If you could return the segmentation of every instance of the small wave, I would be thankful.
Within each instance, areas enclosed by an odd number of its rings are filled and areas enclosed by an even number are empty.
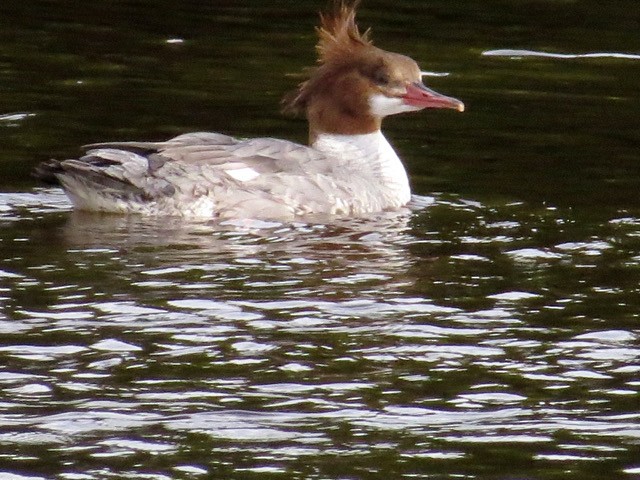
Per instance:
[[[31,117],[37,116],[35,113],[21,112],[11,113],[4,114],[0,113],[0,126],[5,127],[19,127],[23,121]]]
[[[508,57],[512,58],[533,57],[542,57],[562,59],[596,58],[612,58],[623,59],[640,60],[640,54],[634,54],[614,52],[599,52],[580,54],[543,52],[539,51],[511,49],[498,49],[496,50],[483,51],[482,55],[485,56]]]
[[[0,114],[0,122],[14,122],[21,121],[27,118],[36,116],[36,113],[21,112],[17,112],[19,113]]]

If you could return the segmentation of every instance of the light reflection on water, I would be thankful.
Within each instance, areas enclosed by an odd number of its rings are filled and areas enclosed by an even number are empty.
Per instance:
[[[568,467],[582,478],[601,478],[601,468],[621,476],[637,467],[640,421],[637,410],[639,361],[637,219],[624,212],[592,223],[576,222],[576,212],[511,204],[492,206],[437,195],[416,211],[357,220],[281,225],[223,225],[70,213],[68,204],[58,190],[37,190],[28,194],[0,194],[2,244],[13,252],[0,263],[0,359],[2,459],[11,462],[13,471],[66,477],[103,478],[123,474],[119,468],[150,478],[194,477],[206,472],[229,479],[268,475],[272,478],[339,478],[382,473],[410,479],[416,472],[440,479],[452,473],[474,477],[503,464],[514,475]]]
[[[640,55],[627,53],[613,52],[594,52],[578,54],[570,53],[559,53],[513,49],[502,49],[498,50],[491,50],[481,53],[486,56],[508,57],[512,58],[533,57],[540,57],[560,59],[587,59],[610,58],[629,60],[640,60]]]

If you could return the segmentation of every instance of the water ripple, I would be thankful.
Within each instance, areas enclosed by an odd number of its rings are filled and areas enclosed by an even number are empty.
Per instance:
[[[630,60],[640,60],[640,55],[636,54],[613,52],[597,52],[580,54],[547,52],[527,50],[511,49],[499,49],[495,50],[490,50],[482,52],[482,56],[491,56],[517,58],[530,57],[542,57],[560,59],[577,59],[582,58],[586,59],[595,58],[610,58]]]
[[[264,474],[285,475],[301,461],[320,463],[329,456],[365,465],[384,450],[410,462],[434,462],[443,468],[515,443],[526,450],[528,461],[563,464],[617,461],[617,471],[633,467],[640,422],[636,409],[640,351],[637,345],[638,254],[635,215],[617,213],[584,231],[571,221],[572,212],[543,208],[533,213],[523,205],[504,205],[501,212],[477,202],[435,197],[428,207],[413,214],[335,223],[246,227],[67,214],[63,219],[52,209],[40,219],[16,218],[1,240],[32,248],[6,258],[0,266],[0,359],[1,417],[0,445],[12,447],[11,460],[25,464],[29,448],[56,450],[66,461],[113,465],[142,458],[164,458],[176,467],[162,470],[169,476],[221,467],[219,457],[235,464],[230,478]],[[39,250],[33,222],[54,223],[57,236],[46,251]],[[101,469],[88,467],[82,473],[93,478],[105,478]],[[22,199],[37,210],[46,209],[32,199]],[[23,216],[21,209],[12,207],[9,215]]]

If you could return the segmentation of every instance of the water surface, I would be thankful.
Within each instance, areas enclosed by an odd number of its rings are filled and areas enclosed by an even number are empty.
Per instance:
[[[630,479],[640,477],[639,349],[640,217],[638,198],[638,20],[635,3],[557,2],[365,2],[360,16],[381,46],[415,56],[425,70],[448,74],[428,78],[432,87],[466,101],[468,112],[427,112],[388,120],[386,132],[407,163],[416,196],[409,210],[354,220],[322,219],[286,224],[263,222],[197,222],[75,213],[60,190],[36,185],[27,173],[38,160],[76,155],[79,144],[112,139],[159,139],[192,130],[214,130],[241,136],[269,135],[305,141],[305,123],[278,115],[278,97],[296,84],[301,67],[312,64],[314,12],[322,5],[304,2],[130,3],[29,2],[0,6],[0,452],[0,477],[23,479],[183,478],[286,479],[470,478],[475,479]]]

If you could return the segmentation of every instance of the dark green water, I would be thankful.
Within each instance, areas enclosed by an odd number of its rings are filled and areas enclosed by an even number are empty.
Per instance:
[[[366,1],[361,9],[361,26],[372,26],[378,46],[412,55],[425,70],[450,74],[429,79],[431,87],[465,101],[467,112],[426,112],[387,120],[385,132],[407,164],[416,197],[413,211],[325,223],[219,225],[73,213],[61,190],[38,187],[28,173],[39,160],[76,155],[80,144],[105,140],[160,139],[188,131],[211,130],[242,136],[275,136],[305,141],[305,123],[278,114],[279,97],[297,83],[300,69],[313,63],[315,13],[324,4],[308,1],[128,2],[31,1],[0,4],[0,479],[199,478],[246,479],[631,479],[640,477],[640,185],[639,148],[640,9],[631,1]],[[488,54],[500,49],[566,54],[619,53],[622,57],[561,57]]]

